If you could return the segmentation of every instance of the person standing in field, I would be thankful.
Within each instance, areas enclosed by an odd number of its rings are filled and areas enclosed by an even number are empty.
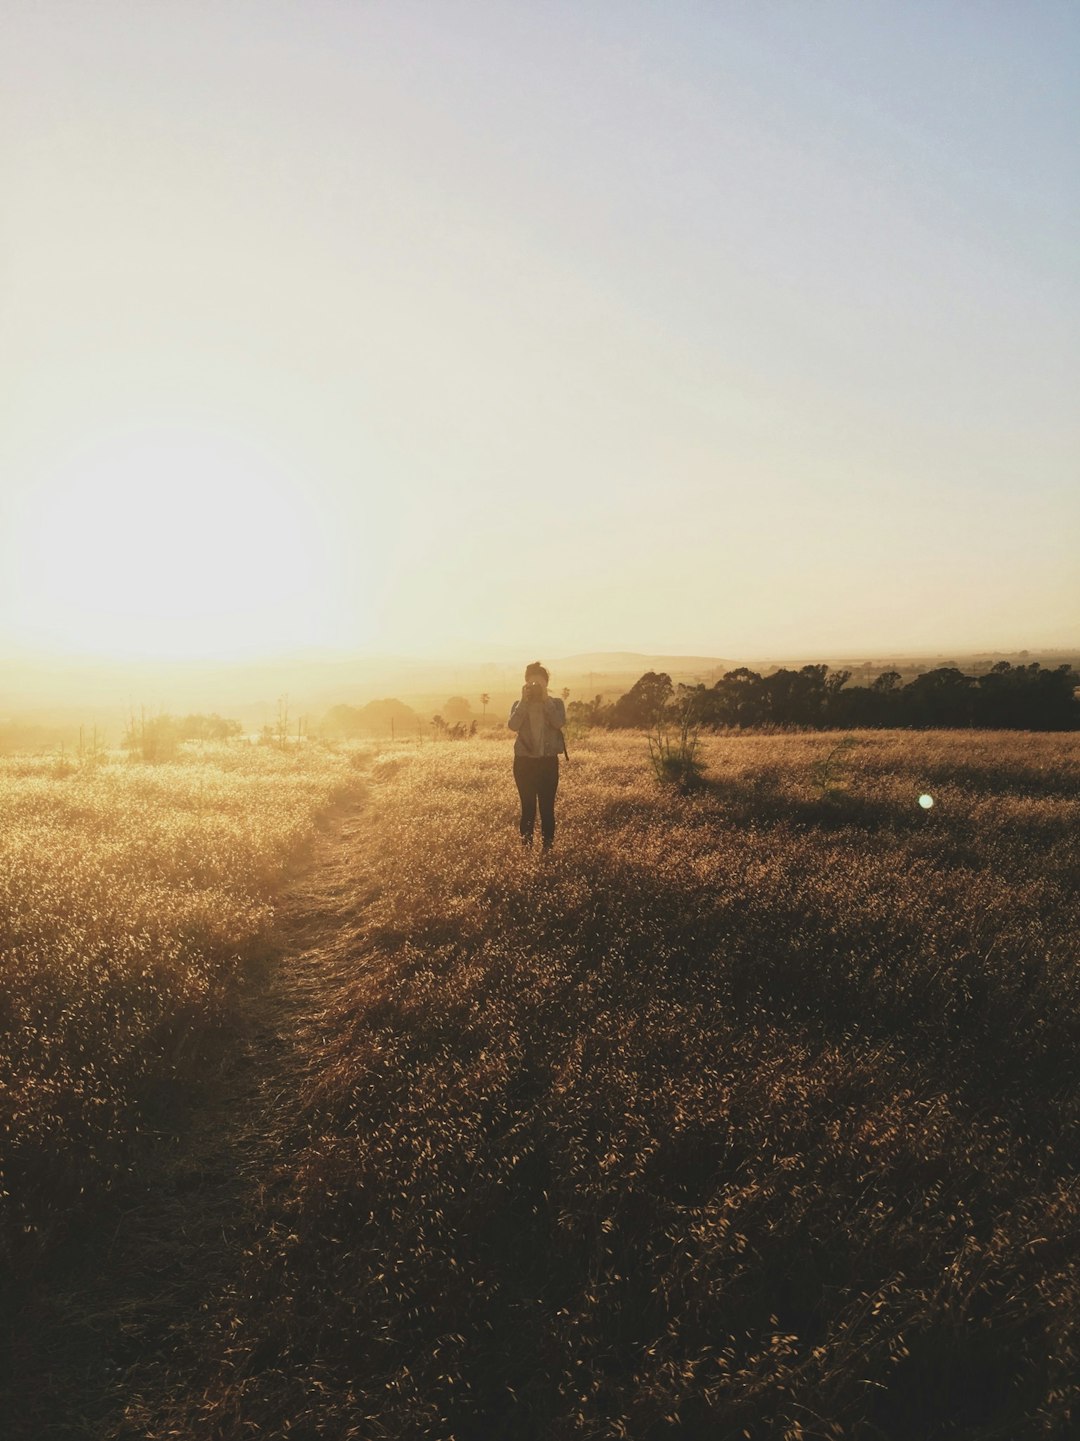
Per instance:
[[[521,699],[513,703],[508,721],[509,728],[517,733],[514,751],[513,774],[521,802],[520,832],[523,845],[527,847],[532,845],[536,814],[539,805],[543,851],[547,851],[552,847],[555,831],[555,803],[559,774],[559,753],[565,751],[563,732],[566,722],[565,706],[562,698],[548,696],[549,671],[538,661],[527,665]]]

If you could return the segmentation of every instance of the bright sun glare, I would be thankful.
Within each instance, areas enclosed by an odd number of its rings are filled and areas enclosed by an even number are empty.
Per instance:
[[[23,520],[20,558],[25,630],[40,646],[68,652],[177,659],[207,656],[266,654],[306,643],[325,632],[328,608],[325,547],[317,512],[267,458],[229,441],[159,436],[119,445],[72,465],[48,492],[38,491]]]

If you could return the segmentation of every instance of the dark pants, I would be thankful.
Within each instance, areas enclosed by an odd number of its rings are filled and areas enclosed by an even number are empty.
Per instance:
[[[559,775],[559,756],[530,757],[518,755],[514,757],[513,773],[521,801],[520,833],[524,842],[531,845],[536,815],[537,803],[539,803],[543,843],[545,848],[551,846],[555,831],[554,807]]]

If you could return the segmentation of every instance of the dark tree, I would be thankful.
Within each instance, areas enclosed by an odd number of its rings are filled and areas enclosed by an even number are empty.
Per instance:
[[[452,696],[446,702],[444,708],[444,715],[449,723],[466,722],[472,718],[472,710],[470,702],[463,696]]]
[[[598,693],[591,701],[571,701],[567,703],[567,715],[568,721],[582,725],[607,724],[603,695]]]
[[[184,740],[193,739],[215,741],[225,740],[241,734],[243,729],[240,721],[221,717],[218,713],[207,714],[189,714],[177,723],[179,739]]]
[[[767,699],[761,687],[762,676],[746,667],[738,667],[724,675],[714,686],[716,697],[715,708],[722,724],[752,726],[762,723],[767,717]]]
[[[974,677],[951,665],[923,671],[905,687],[898,671],[885,671],[869,686],[850,686],[851,672],[844,670],[830,672],[827,665],[807,665],[796,671],[780,668],[766,678],[743,666],[725,674],[711,686],[679,684],[677,698],[680,705],[692,705],[695,720],[708,727],[753,727],[768,723],[817,728],[891,727],[942,728],[971,726],[1039,730],[1080,730],[1080,676],[1067,665],[1044,671],[1037,662],[1015,667],[1001,661],[988,672]],[[649,672],[612,706],[604,707],[600,695],[592,703],[572,702],[568,708],[569,718],[618,727],[650,728],[664,709],[670,710],[673,697],[670,676]]]
[[[673,686],[669,674],[650,671],[643,675],[630,690],[616,701],[610,712],[608,724],[617,728],[650,728],[673,695]]]
[[[893,669],[879,675],[871,687],[876,694],[890,695],[901,688],[901,674]]]
[[[901,711],[905,723],[921,727],[958,727],[975,724],[974,678],[966,676],[957,667],[939,667],[920,675],[903,689]]]

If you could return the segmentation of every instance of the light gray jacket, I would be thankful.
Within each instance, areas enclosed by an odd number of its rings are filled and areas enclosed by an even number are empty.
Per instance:
[[[515,756],[558,756],[564,749],[561,731],[567,722],[563,699],[549,696],[543,703],[525,703],[519,700],[513,703],[508,721],[509,728],[517,733],[514,751]]]

